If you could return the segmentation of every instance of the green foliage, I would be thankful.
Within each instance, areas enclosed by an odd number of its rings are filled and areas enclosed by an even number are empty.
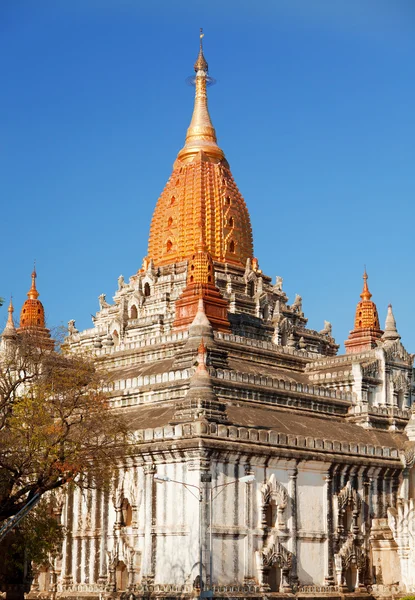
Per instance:
[[[403,600],[415,600],[415,595],[408,595],[402,598],[400,599]]]
[[[4,299],[0,297],[0,305],[1,307],[4,303]]]
[[[0,523],[18,512],[34,494],[42,495],[74,481],[81,487],[101,486],[111,478],[116,456],[125,455],[130,445],[127,425],[124,419],[114,413],[110,407],[108,390],[113,383],[102,369],[98,369],[90,357],[56,350],[33,333],[19,336],[0,357]]]
[[[55,500],[51,497],[46,500],[42,499],[35,509],[28,513],[15,530],[5,538],[0,548],[0,552],[4,557],[4,561],[1,567],[0,580],[6,583],[21,583],[23,579],[26,566],[32,562],[37,565],[48,564],[57,554],[63,539],[64,532],[63,528],[59,523],[54,513]]]

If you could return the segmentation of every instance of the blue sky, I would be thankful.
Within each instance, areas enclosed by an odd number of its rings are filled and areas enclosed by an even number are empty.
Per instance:
[[[89,327],[102,291],[111,299],[121,272],[126,278],[138,270],[146,253],[151,215],[183,141],[192,112],[193,90],[185,84],[197,54],[199,26],[205,29],[205,51],[211,74],[219,83],[209,91],[209,107],[218,138],[249,209],[253,225],[255,253],[264,272],[284,277],[284,288],[291,299],[299,292],[311,329],[322,329],[324,319],[331,321],[337,342],[343,342],[353,325],[355,307],[361,291],[364,263],[383,325],[388,302],[392,302],[400,333],[409,351],[415,351],[413,252],[415,181],[415,3],[411,0],[249,0],[203,1],[164,0],[0,0],[0,176],[2,263],[0,274],[0,296],[13,295],[17,314],[29,288],[33,259],[37,260],[38,286],[51,327],[75,318],[78,329]],[[6,321],[6,307],[0,308],[0,325]]]

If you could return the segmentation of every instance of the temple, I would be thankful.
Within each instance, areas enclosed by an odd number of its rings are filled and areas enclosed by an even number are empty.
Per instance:
[[[289,302],[280,276],[274,281],[261,270],[254,252],[249,213],[216,136],[208,110],[207,89],[210,80],[201,39],[196,65],[194,110],[183,148],[178,152],[171,175],[154,209],[147,252],[140,269],[126,280],[120,275],[112,302],[102,293],[92,328],[79,332],[70,320],[67,343],[71,353],[88,349],[115,378],[110,398],[113,410],[126,413],[137,440],[133,454],[118,462],[111,491],[70,489],[61,499],[61,520],[67,530],[61,554],[47,565],[40,565],[29,595],[33,598],[186,598],[197,597],[231,598],[299,597],[304,598],[385,597],[415,589],[415,524],[413,513],[415,490],[415,416],[413,405],[413,356],[403,348],[390,305],[383,332],[364,272],[364,286],[344,356],[339,354],[329,321],[319,330],[308,328],[300,294]],[[19,328],[45,326],[33,283]],[[3,337],[15,335],[11,309]]]

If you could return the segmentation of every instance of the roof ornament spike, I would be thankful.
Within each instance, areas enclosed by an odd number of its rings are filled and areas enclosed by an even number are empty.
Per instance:
[[[400,339],[401,337],[397,331],[396,322],[392,309],[392,304],[389,304],[388,307],[387,315],[385,323],[385,328],[384,333],[382,337],[383,340],[388,340],[392,341]]]
[[[194,69],[197,74],[200,70],[207,74],[208,72],[208,64],[204,56],[203,49],[203,36],[204,38],[203,28],[200,28],[200,45],[198,57],[195,63],[194,68]]]

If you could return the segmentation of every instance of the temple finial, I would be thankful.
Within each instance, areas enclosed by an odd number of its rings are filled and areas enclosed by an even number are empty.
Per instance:
[[[39,294],[36,287],[36,279],[37,275],[36,270],[36,261],[34,261],[34,267],[33,271],[31,275],[32,281],[31,287],[27,295],[29,299],[37,299],[39,295]]]
[[[199,71],[203,71],[206,75],[208,72],[208,64],[204,56],[203,51],[203,36],[204,38],[203,28],[200,28],[200,43],[199,54],[194,66],[194,69],[197,74]]]
[[[363,277],[364,282],[363,286],[363,290],[360,296],[364,301],[369,301],[372,296],[372,295],[369,290],[367,282],[368,278],[368,276],[366,271],[366,267],[365,265]]]

